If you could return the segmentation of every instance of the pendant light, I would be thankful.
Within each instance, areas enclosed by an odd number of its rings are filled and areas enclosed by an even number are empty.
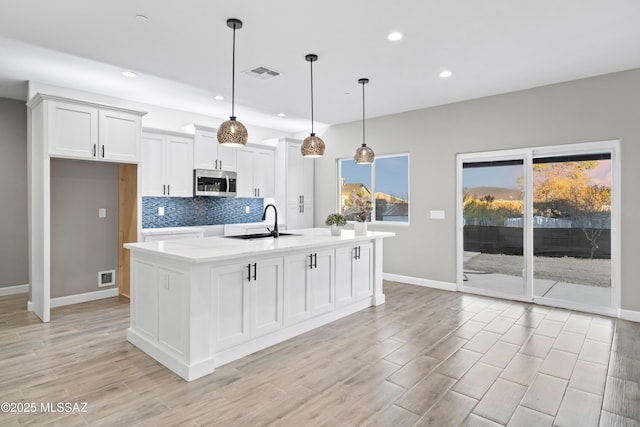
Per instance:
[[[325,144],[322,139],[316,136],[314,132],[313,99],[313,62],[318,60],[318,56],[314,54],[309,54],[304,57],[311,65],[311,132],[309,137],[305,138],[301,147],[301,152],[304,157],[313,158],[322,157],[325,151]]]
[[[354,159],[357,164],[369,164],[373,163],[375,155],[373,150],[366,146],[365,139],[365,94],[364,85],[369,82],[369,78],[362,78],[358,80],[358,83],[362,84],[362,89],[363,109],[362,107],[363,115],[362,126],[363,132],[362,130],[363,139],[362,146],[357,149],[354,156]]]
[[[232,65],[232,111],[229,120],[221,124],[217,133],[217,137],[219,144],[230,147],[241,147],[246,145],[248,138],[248,134],[246,128],[241,122],[237,121],[234,112],[234,103],[235,99],[234,95],[235,83],[235,35],[236,29],[241,29],[243,24],[240,20],[233,18],[227,20],[227,26],[233,29],[233,42]]]

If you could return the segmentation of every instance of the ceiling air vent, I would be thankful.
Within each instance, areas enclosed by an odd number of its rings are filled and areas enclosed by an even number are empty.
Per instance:
[[[265,66],[259,65],[252,68],[244,72],[244,74],[262,80],[267,80],[278,76],[282,73],[271,68]]]

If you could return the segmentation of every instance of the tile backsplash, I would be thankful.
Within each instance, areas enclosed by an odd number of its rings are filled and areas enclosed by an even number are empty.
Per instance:
[[[264,204],[263,198],[228,198],[206,197],[188,197],[184,198],[174,197],[142,197],[142,228],[158,228],[188,226],[259,222],[261,221]],[[159,208],[164,208],[164,215],[159,215]],[[245,213],[248,206],[250,213]]]

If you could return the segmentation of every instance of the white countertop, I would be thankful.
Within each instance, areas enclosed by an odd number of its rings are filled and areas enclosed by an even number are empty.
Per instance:
[[[198,233],[206,231],[204,228],[192,227],[167,227],[165,228],[151,228],[141,229],[141,234],[144,235],[169,234],[194,233]]]
[[[212,237],[136,243],[128,243],[123,246],[131,250],[192,263],[203,263],[215,261],[222,261],[254,256],[261,256],[267,253],[276,253],[294,249],[315,248],[325,246],[333,246],[343,243],[364,241],[395,236],[393,232],[374,232],[370,231],[365,235],[355,235],[353,230],[342,230],[341,236],[331,236],[329,228],[315,228],[300,230],[287,230],[288,233],[301,234],[297,236],[283,236],[276,239],[270,238],[247,240],[219,237]]]

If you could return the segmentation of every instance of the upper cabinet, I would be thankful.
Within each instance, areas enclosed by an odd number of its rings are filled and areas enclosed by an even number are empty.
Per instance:
[[[219,144],[217,138],[217,129],[196,125],[195,128],[194,153],[194,169],[209,169],[231,171],[236,171],[236,148],[226,147]]]
[[[97,160],[124,163],[139,163],[141,153],[141,117],[146,113],[61,98],[41,95],[36,95],[29,104],[33,109],[34,119],[38,121],[35,129],[39,132],[48,153],[51,157],[58,157]]]
[[[274,150],[266,148],[259,148],[248,146],[237,149],[237,197],[252,197],[269,198],[274,197]]]
[[[293,229],[314,227],[313,205],[314,193],[314,160],[302,157],[301,150],[302,141],[286,138],[282,138],[277,141],[276,160],[276,176],[275,197],[279,206],[286,206],[286,216],[285,220],[287,228]]]
[[[143,135],[141,171],[142,191],[142,196],[160,196],[193,197],[193,140],[189,135],[146,129]]]

